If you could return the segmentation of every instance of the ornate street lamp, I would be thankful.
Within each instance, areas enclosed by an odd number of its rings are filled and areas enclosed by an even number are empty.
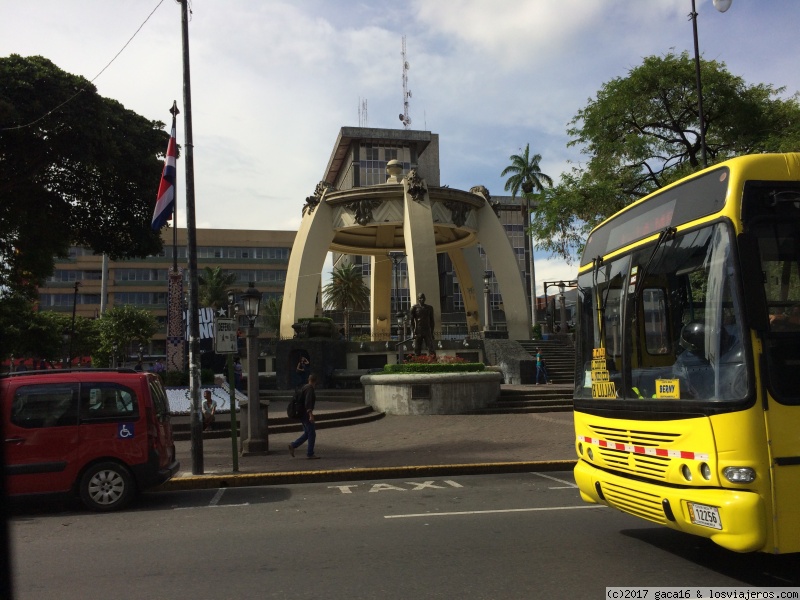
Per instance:
[[[239,469],[238,464],[237,439],[238,435],[237,428],[236,399],[236,386],[235,367],[232,353],[227,355],[227,362],[229,389],[230,413],[231,429],[232,451],[232,471],[237,473]],[[238,329],[236,298],[236,292],[233,290],[228,290],[227,294],[228,306],[228,318],[234,319],[234,326]],[[237,352],[238,350],[238,335],[237,337]]]
[[[259,385],[257,340],[258,332],[255,323],[259,313],[261,294],[254,286],[254,282],[249,282],[248,289],[242,294],[242,302],[249,325],[246,334],[247,360],[248,375],[247,394],[248,398],[247,431],[248,438],[242,443],[242,455],[266,454],[268,450],[268,435],[267,424],[261,420],[260,415]]]

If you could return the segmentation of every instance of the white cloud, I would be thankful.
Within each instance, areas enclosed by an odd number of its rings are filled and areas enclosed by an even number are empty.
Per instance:
[[[630,1],[621,0],[415,0],[402,7],[375,1],[275,0],[268,2],[193,2],[190,29],[191,71],[197,222],[223,228],[297,228],[302,204],[322,176],[340,126],[358,124],[358,98],[368,100],[369,126],[396,128],[402,107],[401,37],[407,35],[412,126],[440,134],[442,182],[464,190],[480,182],[500,196],[505,182],[499,175],[511,155],[530,142],[532,151],[542,154],[542,170],[555,178],[581,157],[577,149],[567,149],[567,123],[605,81],[624,76],[647,55],[693,50],[689,0]],[[132,2],[113,0],[39,0],[4,4],[0,24],[0,54],[43,55],[68,72],[92,78],[111,60],[158,4],[157,0]],[[716,13],[709,0],[697,0],[699,42],[704,57],[720,60],[749,83],[771,83],[793,93],[800,89],[800,72],[795,68],[796,25],[800,20],[800,4],[794,0],[772,0],[767,10],[760,4],[736,0],[727,14]],[[95,82],[100,92],[146,117],[167,122],[173,99],[183,111],[179,4],[164,0],[119,57]],[[541,268],[555,279],[564,279],[572,268],[548,259]],[[183,113],[178,124],[179,143],[184,144]]]

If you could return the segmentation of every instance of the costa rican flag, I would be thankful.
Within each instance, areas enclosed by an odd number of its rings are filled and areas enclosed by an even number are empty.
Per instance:
[[[160,230],[172,217],[175,199],[176,167],[176,135],[175,122],[173,118],[173,123],[161,179],[158,191],[156,203],[152,221],[152,230]]]

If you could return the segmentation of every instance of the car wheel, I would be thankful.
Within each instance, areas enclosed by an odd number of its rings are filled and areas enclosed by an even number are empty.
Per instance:
[[[110,511],[119,509],[128,504],[134,493],[134,484],[130,472],[121,464],[114,462],[103,462],[91,466],[83,475],[80,482],[80,497],[84,505],[91,510],[98,511]]]

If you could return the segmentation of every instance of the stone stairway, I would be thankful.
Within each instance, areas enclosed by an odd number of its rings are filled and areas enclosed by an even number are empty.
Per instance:
[[[379,413],[364,404],[363,389],[317,389],[316,393],[319,410],[315,411],[315,421],[317,429],[349,426],[374,421],[384,417],[384,413]],[[286,417],[286,406],[293,396],[293,390],[264,390],[261,399],[269,398],[270,406],[270,415],[268,423],[268,433],[272,434],[301,431],[300,422]],[[202,433],[205,440],[230,437],[230,412],[218,414],[212,427]],[[189,417],[184,415],[172,416],[173,436],[176,441],[189,440],[191,436]],[[237,416],[241,427],[241,412]]]
[[[574,410],[572,397],[574,387],[570,384],[542,384],[540,385],[510,386],[502,386],[499,399],[485,408],[468,413],[469,414],[501,414],[555,412],[566,412]]]
[[[565,384],[574,385],[575,361],[575,350],[571,343],[565,340],[523,340],[518,343],[535,359],[535,349],[539,348],[547,366],[549,381],[555,384]]]

